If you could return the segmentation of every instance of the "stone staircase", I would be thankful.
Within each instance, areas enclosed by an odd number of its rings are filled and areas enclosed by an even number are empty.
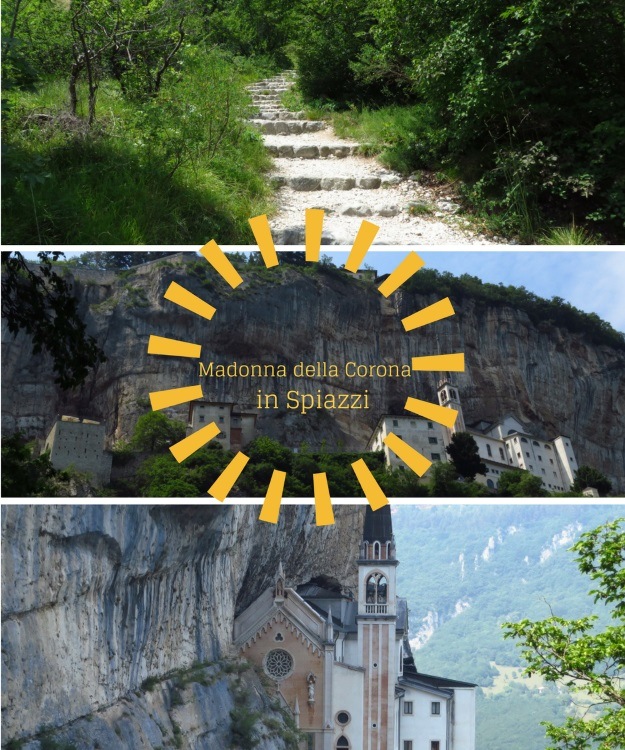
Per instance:
[[[448,221],[460,207],[448,196],[439,196],[413,179],[406,179],[384,168],[373,158],[363,156],[360,152],[360,144],[337,137],[325,121],[306,120],[305,112],[290,112],[281,103],[282,94],[295,84],[295,71],[284,71],[281,75],[258,82],[248,87],[255,112],[250,122],[262,132],[266,147],[275,159],[275,168],[271,176],[276,187],[279,207],[277,215],[270,218],[275,244],[304,244],[305,208],[322,208],[325,212],[322,244],[352,245],[363,216],[381,226],[375,244],[449,243],[453,242],[487,244],[485,237],[462,230],[458,223]],[[431,215],[423,218],[423,205]]]

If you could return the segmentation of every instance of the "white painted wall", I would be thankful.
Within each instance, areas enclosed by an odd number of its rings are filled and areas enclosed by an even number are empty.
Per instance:
[[[355,750],[363,747],[363,722],[364,670],[352,668],[335,662],[333,666],[332,677],[333,711],[332,717],[334,730],[334,748],[337,738],[343,735],[349,739],[351,748]],[[340,711],[346,711],[351,715],[351,720],[343,729],[336,721],[336,714]]]

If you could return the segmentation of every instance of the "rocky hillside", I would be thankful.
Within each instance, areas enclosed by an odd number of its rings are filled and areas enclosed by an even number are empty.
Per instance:
[[[281,560],[290,586],[324,575],[356,587],[355,566],[365,507],[336,507],[336,526],[316,528],[312,506],[284,507],[277,526],[257,522],[257,506],[200,507],[98,506],[3,506],[2,523],[2,739],[32,735],[44,728],[63,725],[109,706],[115,706],[103,718],[102,732],[114,725],[124,711],[135,717],[137,737],[149,733],[148,714],[162,712],[162,691],[140,697],[136,707],[119,707],[131,691],[145,689],[146,680],[230,656],[234,614],[246,606],[272,582]],[[215,667],[203,680],[211,690],[194,696],[197,713],[211,717],[202,724],[207,734],[214,723],[228,725],[233,698],[225,676]]]
[[[244,269],[245,283],[233,292],[195,253],[145,265],[118,275],[84,271],[77,274],[76,287],[89,328],[104,349],[107,359],[76,392],[63,393],[54,385],[50,362],[43,356],[33,357],[27,336],[13,338],[3,329],[2,386],[2,427],[4,434],[20,429],[33,436],[43,438],[58,413],[105,420],[110,443],[130,434],[145,405],[148,392],[198,383],[198,361],[147,355],[147,343],[150,333],[203,344],[202,361],[287,364],[288,378],[201,378],[205,397],[255,405],[258,391],[281,393],[282,409],[261,411],[258,423],[259,432],[281,439],[293,448],[302,445],[363,449],[381,413],[402,411],[406,395],[435,400],[436,374],[420,373],[408,378],[325,378],[297,379],[291,374],[295,363],[409,364],[411,356],[464,350],[468,370],[457,379],[467,421],[494,420],[511,412],[526,422],[539,438],[563,434],[571,437],[580,464],[591,464],[612,478],[619,491],[625,491],[625,354],[546,322],[535,326],[526,314],[510,307],[479,305],[469,299],[455,304],[457,316],[407,334],[400,323],[404,316],[436,300],[400,291],[386,301],[373,286],[348,276],[335,268],[303,269],[282,265],[273,271],[257,267]],[[305,417],[284,410],[284,396],[290,388],[313,394],[318,389],[370,393],[370,410],[310,413]],[[211,322],[188,313],[162,298],[173,279],[214,304],[219,310]],[[178,407],[177,413],[184,419],[187,407]]]

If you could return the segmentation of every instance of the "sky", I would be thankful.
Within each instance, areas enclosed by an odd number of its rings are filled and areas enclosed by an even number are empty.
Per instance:
[[[625,332],[625,250],[553,250],[527,249],[484,250],[476,251],[422,250],[417,248],[427,267],[460,275],[466,273],[476,276],[484,281],[522,286],[535,294],[548,298],[555,296],[561,297],[583,311],[596,313],[618,330]],[[385,249],[369,251],[365,261],[381,274],[391,272],[408,250]],[[336,251],[330,246],[323,246],[321,252],[332,256],[337,265],[344,264],[348,251]],[[35,251],[23,253],[29,257],[36,257]],[[66,251],[66,258],[75,253]],[[170,249],[165,247],[155,247],[150,249]],[[147,250],[147,246],[136,249]],[[175,250],[188,248],[170,248]]]

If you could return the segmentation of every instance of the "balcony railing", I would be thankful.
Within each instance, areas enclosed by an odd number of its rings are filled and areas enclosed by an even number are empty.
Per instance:
[[[366,614],[387,614],[388,610],[388,604],[365,604],[366,609],[365,610]]]

